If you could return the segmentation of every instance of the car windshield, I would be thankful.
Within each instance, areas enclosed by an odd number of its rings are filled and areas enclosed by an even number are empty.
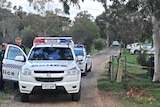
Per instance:
[[[81,48],[80,50],[74,49],[75,55],[78,56],[84,56],[83,50]]]
[[[73,60],[73,57],[72,52],[70,48],[53,47],[35,47],[31,52],[30,57],[29,55],[29,60]]]

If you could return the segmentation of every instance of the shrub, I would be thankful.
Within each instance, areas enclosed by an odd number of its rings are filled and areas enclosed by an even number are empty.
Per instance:
[[[145,53],[141,53],[143,54],[139,54],[139,57],[138,55],[137,60],[138,64],[143,65],[141,66],[146,66],[147,64],[147,62],[146,57],[147,57]]]
[[[100,39],[96,39],[94,42],[95,46],[95,49],[100,50],[102,50],[105,46],[104,41],[103,43],[102,39],[98,38]]]

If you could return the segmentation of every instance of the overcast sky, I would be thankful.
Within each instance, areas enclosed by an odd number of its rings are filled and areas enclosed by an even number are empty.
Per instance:
[[[81,8],[79,9],[78,7],[74,6],[71,5],[70,10],[70,15],[67,17],[70,17],[72,20],[80,11],[84,11],[87,10],[89,14],[92,14],[90,15],[94,16],[94,18],[99,15],[104,11],[104,9],[101,3],[95,2],[92,0],[85,0],[85,2],[80,2],[80,4]],[[36,13],[35,9],[34,11],[32,7],[29,7],[29,2],[28,4],[27,0],[9,0],[12,1],[12,5],[15,6],[13,5],[19,6],[19,5],[23,7],[23,11],[29,12]],[[60,0],[54,0],[54,3],[51,4],[51,3],[47,5],[46,9],[47,7],[47,9],[51,9],[55,10],[53,9],[58,8],[63,9],[62,4],[58,2]]]

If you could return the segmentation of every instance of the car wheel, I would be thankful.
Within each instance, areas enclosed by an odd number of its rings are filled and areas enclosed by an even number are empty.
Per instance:
[[[28,102],[29,100],[29,95],[27,94],[22,94],[21,92],[21,102]]]
[[[88,71],[89,72],[91,72],[92,67],[92,63]]]
[[[71,97],[72,101],[79,101],[81,97],[81,88],[78,93],[75,93],[71,94]]]
[[[87,74],[87,65],[85,68],[85,73],[84,71],[83,76],[86,76]]]
[[[135,49],[134,54],[137,54],[141,52],[137,50],[136,50]]]

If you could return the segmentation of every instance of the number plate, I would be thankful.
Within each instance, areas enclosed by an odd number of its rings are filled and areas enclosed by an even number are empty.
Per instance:
[[[42,89],[56,89],[56,85],[54,84],[42,84]]]

